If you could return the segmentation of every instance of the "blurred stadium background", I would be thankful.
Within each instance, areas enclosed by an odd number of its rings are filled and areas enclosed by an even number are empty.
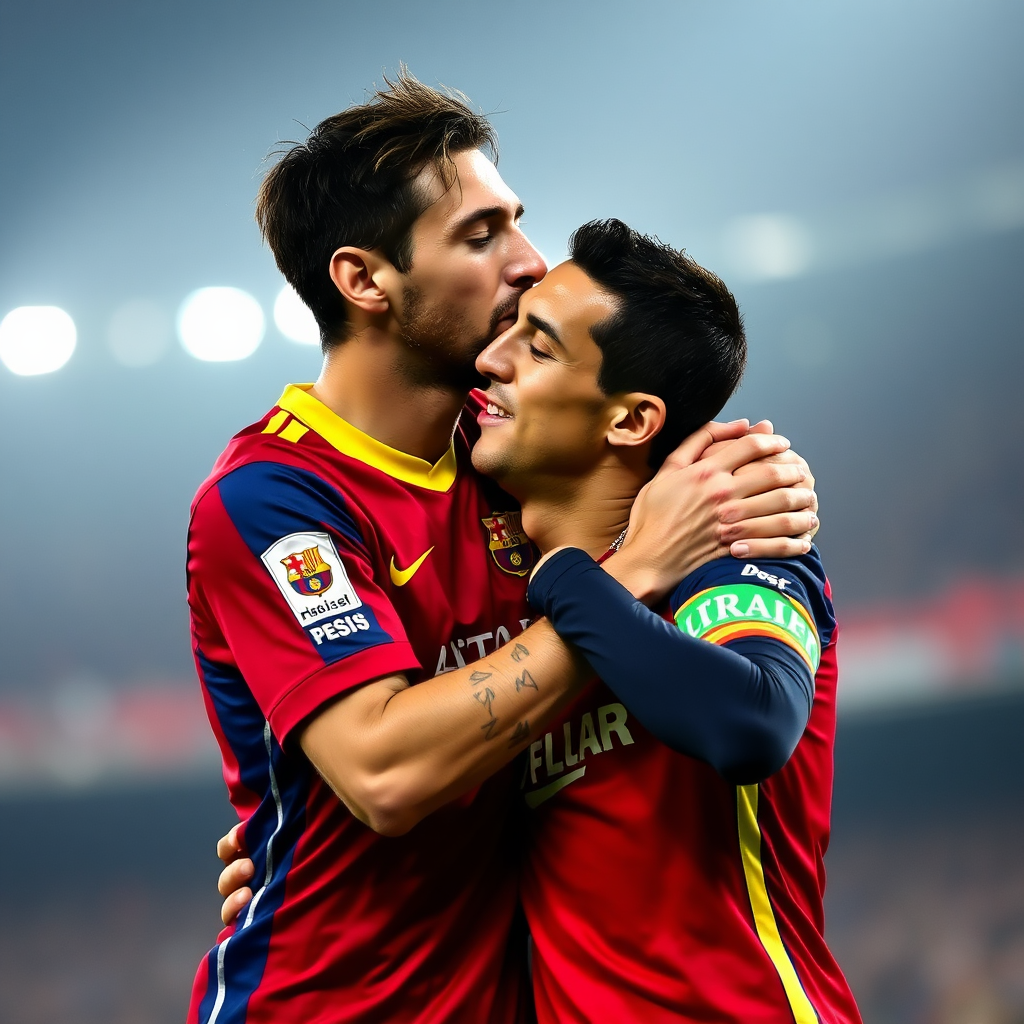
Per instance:
[[[159,5],[7,1],[0,5],[0,318],[26,306],[64,310],[10,316],[0,339],[0,1024],[164,1023],[182,1019],[193,969],[218,929],[213,842],[233,821],[189,659],[182,558],[189,500],[229,435],[267,409],[287,381],[313,378],[319,358],[251,220],[264,154],[351,101],[402,59],[423,81],[456,85],[493,116],[503,144],[501,171],[528,206],[528,232],[554,262],[572,228],[591,217],[615,215],[687,249],[733,284],[745,311],[753,358],[732,414],[771,417],[815,466],[824,512],[820,540],[840,610],[842,679],[833,846],[829,856],[829,934],[870,1024],[1021,1024],[1024,1009],[1024,458],[1024,6],[1011,0],[838,0],[834,3],[530,1],[509,8],[457,0],[383,6],[303,1]]]

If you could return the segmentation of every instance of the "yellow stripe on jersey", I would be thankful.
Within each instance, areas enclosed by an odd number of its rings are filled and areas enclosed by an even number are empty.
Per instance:
[[[380,470],[393,478],[438,492],[448,491],[456,479],[457,465],[454,443],[436,464],[432,465],[426,461],[392,448],[366,434],[344,420],[308,393],[312,384],[288,385],[278,404],[280,408],[286,410],[343,454]]]
[[[818,1024],[818,1017],[800,982],[795,969],[782,940],[767,889],[761,857],[761,833],[757,818],[758,810],[759,785],[753,784],[736,788],[738,831],[742,864],[756,931],[762,945],[772,962],[782,983],[796,1024]]]
[[[293,419],[278,435],[282,439],[294,443],[298,442],[310,429],[296,419]]]
[[[816,667],[804,647],[790,634],[783,628],[772,623],[760,622],[736,622],[712,630],[704,634],[702,638],[712,643],[722,645],[731,640],[752,636],[759,636],[775,639],[785,644],[796,652],[808,666],[812,674],[816,671]]]
[[[279,410],[269,421],[267,425],[261,433],[268,434],[274,434],[288,418],[290,414],[284,410]]]

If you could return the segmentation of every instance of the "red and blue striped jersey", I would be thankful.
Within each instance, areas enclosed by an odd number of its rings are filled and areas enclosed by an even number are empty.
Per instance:
[[[468,454],[477,429],[471,403],[461,419],[451,448],[435,466],[392,449],[347,424],[300,387],[292,386],[265,417],[233,438],[195,498],[188,540],[188,588],[195,658],[210,720],[219,742],[230,799],[242,820],[256,870],[253,901],[202,961],[194,985],[188,1024],[228,1024],[288,1020],[325,1024],[361,1021],[486,1024],[516,1021],[525,944],[509,940],[516,913],[516,846],[509,832],[510,771],[502,772],[397,838],[383,838],[354,818],[310,765],[296,740],[303,724],[328,702],[373,679],[403,672],[416,682],[475,660],[520,632],[525,624],[525,575],[533,561],[514,502],[471,470]]]
[[[649,734],[606,685],[596,679],[553,727],[527,750],[523,781],[525,799],[532,812],[521,893],[534,944],[533,979],[539,1024],[666,1024],[683,1020],[753,1024],[860,1024],[854,998],[823,937],[824,856],[829,838],[837,677],[834,618],[829,587],[816,553],[799,559],[754,565],[727,558],[708,563],[683,580],[664,613],[692,636],[726,645],[749,638],[787,645],[814,673],[815,691],[808,724],[787,765],[760,784],[733,786],[706,763],[672,750]]]

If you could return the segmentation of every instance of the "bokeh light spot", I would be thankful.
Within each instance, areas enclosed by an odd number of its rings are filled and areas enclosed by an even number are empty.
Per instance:
[[[766,214],[737,218],[726,229],[724,242],[729,260],[736,272],[749,279],[760,280],[796,277],[808,269],[812,253],[811,239],[805,226],[791,216]]]
[[[280,332],[291,341],[305,345],[318,345],[320,341],[320,332],[315,317],[290,284],[286,284],[279,293],[275,301],[273,312],[275,324]]]
[[[232,361],[246,358],[254,352],[261,342],[265,332],[265,318],[261,307],[254,297],[241,289],[229,287],[207,287],[195,291],[185,299],[178,314],[178,332],[182,345],[189,354],[202,361]]]
[[[0,322],[0,360],[13,373],[23,376],[44,374],[56,371],[66,364],[75,349],[77,338],[76,327],[70,315],[61,308],[53,306],[21,306],[11,311]]]

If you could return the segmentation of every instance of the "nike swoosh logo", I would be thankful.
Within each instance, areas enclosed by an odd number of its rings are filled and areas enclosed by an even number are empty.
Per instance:
[[[556,795],[559,791],[580,778],[584,776],[586,770],[585,766],[572,772],[537,790],[525,794],[525,802],[532,809]]]
[[[390,578],[394,585],[400,587],[406,585],[412,578],[432,551],[433,546],[423,554],[410,566],[402,571],[398,569],[393,555],[390,564]]]

